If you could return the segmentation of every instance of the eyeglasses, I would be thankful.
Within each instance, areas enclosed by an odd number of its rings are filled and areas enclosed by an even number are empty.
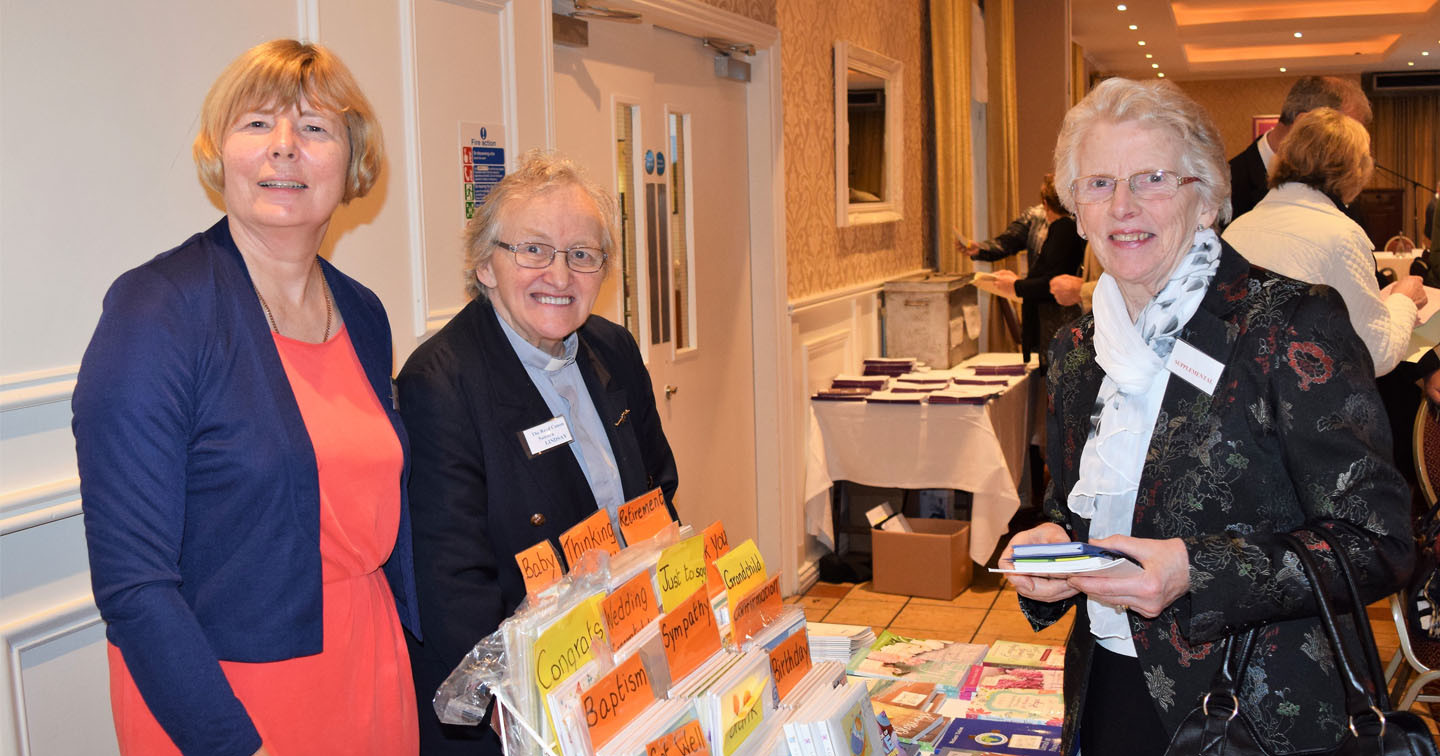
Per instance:
[[[524,268],[541,269],[549,267],[560,250],[551,245],[537,242],[522,242],[511,244],[496,240],[495,245],[511,251],[517,265]],[[592,273],[600,271],[604,266],[608,258],[608,254],[598,249],[585,247],[575,247],[563,251],[565,263],[570,270],[581,273]]]
[[[1178,191],[1180,187],[1191,183],[1203,181],[1197,177],[1181,176],[1174,172],[1163,170],[1155,170],[1136,173],[1128,178],[1126,182],[1132,195],[1141,200],[1156,200],[1172,198]],[[1075,179],[1071,184],[1071,191],[1077,204],[1094,204],[1107,201],[1114,195],[1119,179],[1110,176],[1098,175],[1091,175]]]

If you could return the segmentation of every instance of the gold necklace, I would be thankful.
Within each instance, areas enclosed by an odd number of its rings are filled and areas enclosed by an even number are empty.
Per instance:
[[[321,343],[328,341],[331,332],[333,313],[333,304],[328,284],[321,271],[322,292],[326,306],[326,317],[324,333]],[[280,334],[279,330],[270,308],[254,283],[252,278],[252,287],[260,303],[272,330],[275,334]],[[316,269],[321,268],[318,255],[315,259]]]

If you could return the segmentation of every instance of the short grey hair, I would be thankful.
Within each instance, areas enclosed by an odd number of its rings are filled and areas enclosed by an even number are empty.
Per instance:
[[[497,184],[467,223],[463,236],[464,266],[463,274],[467,296],[472,300],[488,296],[486,288],[476,279],[476,271],[489,262],[503,233],[502,222],[508,210],[514,205],[558,188],[568,186],[578,187],[588,195],[598,210],[602,227],[601,250],[612,258],[618,223],[618,205],[613,194],[590,179],[580,165],[558,153],[533,148],[522,155],[516,168]],[[604,271],[608,273],[611,264],[607,261]],[[510,244],[520,240],[509,239]]]
[[[1218,209],[1217,222],[1223,225],[1230,217],[1230,175],[1220,135],[1208,112],[1173,83],[1166,80],[1138,81],[1121,78],[1111,78],[1101,83],[1065,115],[1055,150],[1055,182],[1061,201],[1072,213],[1076,212],[1072,185],[1077,177],[1080,146],[1091,127],[1104,121],[1113,124],[1136,122],[1148,128],[1164,129],[1174,137],[1181,148],[1180,165],[1169,168],[1200,179],[1197,190],[1207,205]]]
[[[1321,107],[1333,108],[1353,117],[1368,126],[1373,116],[1368,98],[1361,87],[1353,80],[1331,76],[1307,76],[1299,78],[1288,92],[1283,104],[1279,120],[1280,124],[1291,125],[1302,114]]]

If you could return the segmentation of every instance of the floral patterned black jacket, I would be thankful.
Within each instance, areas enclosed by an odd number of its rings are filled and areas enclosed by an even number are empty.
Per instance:
[[[1389,429],[1374,382],[1370,356],[1351,326],[1341,298],[1330,288],[1302,283],[1253,266],[1226,244],[1208,294],[1179,337],[1225,366],[1211,396],[1175,375],[1169,381],[1144,466],[1131,534],[1138,538],[1183,538],[1189,553],[1191,590],[1152,620],[1129,613],[1138,659],[1162,723],[1172,732],[1209,689],[1228,633],[1266,624],[1250,666],[1241,704],[1273,751],[1281,753],[1334,745],[1346,724],[1343,696],[1309,585],[1274,533],[1318,526],[1332,529],[1346,546],[1367,604],[1392,592],[1409,573],[1413,559],[1406,484],[1392,465]],[[1104,373],[1095,361],[1093,316],[1088,314],[1058,333],[1050,348],[1047,460],[1053,481],[1045,502],[1046,516],[1081,541],[1088,539],[1088,521],[1071,514],[1064,500],[1078,477],[1079,459]],[[1082,595],[1051,604],[1021,598],[1021,607],[1036,629],[1055,623],[1073,606],[1078,612],[1067,653],[1065,753],[1071,753],[1094,648]],[[1317,539],[1301,536],[1316,549],[1334,591],[1341,585]]]

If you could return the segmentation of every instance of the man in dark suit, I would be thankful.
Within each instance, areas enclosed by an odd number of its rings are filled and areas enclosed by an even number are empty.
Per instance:
[[[1368,126],[1372,117],[1372,111],[1367,97],[1355,81],[1336,77],[1305,76],[1296,81],[1287,94],[1277,126],[1256,140],[1246,149],[1230,160],[1232,219],[1238,217],[1253,208],[1268,192],[1267,180],[1269,167],[1295,120],[1302,114],[1318,107],[1333,107]],[[1347,210],[1347,215],[1355,216]]]

